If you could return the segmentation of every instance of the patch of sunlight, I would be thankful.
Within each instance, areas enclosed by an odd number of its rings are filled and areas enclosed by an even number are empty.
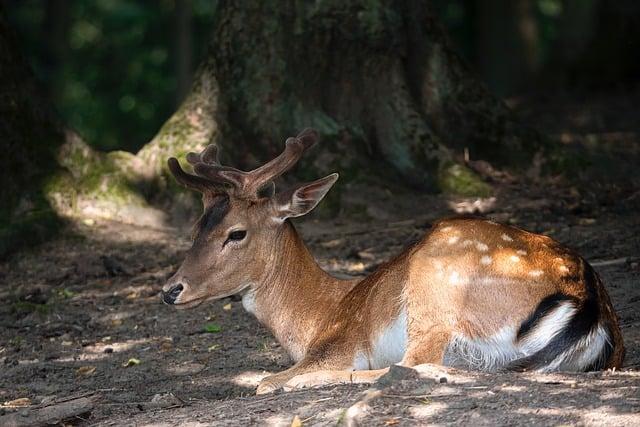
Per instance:
[[[232,382],[237,385],[243,387],[249,388],[253,388],[257,387],[260,381],[264,378],[270,375],[268,372],[245,371],[233,377]]]
[[[106,314],[95,319],[93,321],[101,324],[113,326],[118,326],[122,324],[125,320],[133,318],[143,312],[143,309],[139,309],[135,310],[131,310],[114,312]]]
[[[111,289],[111,285],[109,284],[104,286],[106,290],[85,290],[78,294],[75,300],[78,301],[86,300],[93,301],[96,299],[101,299],[113,297],[121,297],[131,300],[143,298],[157,298],[160,291],[160,287],[156,285],[143,284],[139,285],[134,285],[123,288],[115,289]]]
[[[540,416],[555,417],[571,415],[571,408],[555,408],[533,407],[523,407],[515,410],[516,413],[520,414],[537,416],[540,417]]]
[[[186,362],[184,363],[176,364],[172,364],[166,367],[165,366],[165,371],[171,374],[180,376],[185,375],[194,375],[199,373],[206,369],[206,366],[200,363],[194,362]]]
[[[509,385],[505,385],[500,388],[500,391],[515,392],[523,392],[527,391],[527,388],[523,386]]]
[[[147,344],[155,340],[155,338],[145,338],[141,339],[136,339],[119,342],[102,342],[84,347],[83,352],[79,355],[74,355],[67,357],[55,359],[55,361],[60,362],[94,361],[104,359],[111,356],[113,353],[117,353],[129,350],[136,346]],[[108,353],[104,353],[107,347],[113,350]]]
[[[494,209],[496,202],[496,197],[491,197],[487,198],[470,198],[459,201],[452,201],[448,202],[449,207],[455,212],[459,214],[469,214],[486,213],[491,211]]]
[[[181,420],[179,424],[180,426],[185,427],[198,427],[209,426],[212,424],[205,424],[195,421],[187,421]],[[175,426],[176,424],[172,422],[173,423],[155,422],[154,420],[154,422],[146,424],[140,424],[141,427],[164,427]]]
[[[411,415],[417,418],[423,419],[432,417],[437,415],[442,412],[446,411],[448,405],[442,402],[431,402],[422,406],[413,407],[409,409]]]
[[[274,415],[267,418],[264,425],[276,427],[285,427],[283,426],[289,427],[292,425],[292,421],[294,417],[293,415]]]
[[[577,411],[583,422],[575,424],[594,425],[638,425],[638,415],[633,409],[629,408],[627,413],[621,413],[620,407],[604,405],[597,408],[585,411],[585,410]]]

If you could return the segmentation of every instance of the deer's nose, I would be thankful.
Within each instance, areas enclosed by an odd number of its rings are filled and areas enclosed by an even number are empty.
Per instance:
[[[175,303],[175,301],[180,294],[183,290],[184,288],[182,284],[178,284],[171,287],[167,292],[163,291],[162,294],[162,299],[164,303],[171,305]]]

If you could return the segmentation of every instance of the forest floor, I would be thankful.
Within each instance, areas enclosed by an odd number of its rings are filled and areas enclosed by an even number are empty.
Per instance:
[[[276,340],[244,310],[238,298],[229,298],[181,312],[161,304],[158,293],[165,280],[176,270],[189,243],[185,230],[140,228],[106,221],[86,221],[72,225],[57,239],[0,264],[0,396],[0,425],[60,421],[83,425],[335,425],[349,420],[360,408],[363,425],[451,424],[500,425],[640,425],[640,189],[620,179],[603,184],[575,185],[554,178],[529,182],[499,177],[493,198],[475,199],[415,194],[389,184],[385,189],[353,184],[344,190],[343,211],[333,219],[302,219],[295,224],[323,267],[332,273],[362,275],[426,233],[435,219],[459,213],[473,213],[550,236],[582,254],[603,277],[619,316],[627,350],[626,366],[620,371],[576,374],[485,374],[424,365],[415,371],[396,370],[389,381],[376,385],[377,392],[365,385],[343,385],[255,397],[254,389],[261,378],[291,365]],[[538,112],[535,117],[543,130],[567,142],[589,143],[589,137],[605,140],[631,164],[638,164],[638,129],[628,128],[619,116],[604,121],[603,130],[560,119],[562,111]],[[597,102],[579,110],[588,124],[599,111]]]

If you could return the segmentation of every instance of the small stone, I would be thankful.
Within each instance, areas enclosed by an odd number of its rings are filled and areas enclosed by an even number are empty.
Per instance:
[[[113,353],[114,352],[113,348],[109,347],[105,347],[107,348],[104,348],[103,352],[107,354]]]
[[[400,381],[407,380],[411,380],[418,379],[419,375],[417,371],[411,368],[406,367],[398,365],[391,365],[389,371],[377,380],[377,384],[384,387],[389,386]]]

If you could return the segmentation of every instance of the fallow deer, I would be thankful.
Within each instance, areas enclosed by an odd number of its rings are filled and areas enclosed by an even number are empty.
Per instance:
[[[624,348],[618,321],[600,277],[584,259],[548,237],[484,219],[448,219],[437,222],[422,240],[363,279],[343,280],[322,271],[288,219],[310,213],[338,179],[337,173],[274,195],[273,180],[290,169],[317,139],[316,132],[309,129],[286,141],[285,150],[275,159],[249,173],[219,164],[216,146],[209,146],[199,154],[190,153],[187,158],[195,174],[185,172],[174,157],[167,162],[178,183],[203,193],[204,212],[194,228],[193,242],[182,265],[163,288],[162,299],[177,308],[187,308],[243,292],[242,305],[273,333],[295,363],[291,368],[263,379],[256,392],[260,393],[328,383],[371,382],[397,363],[407,366],[429,363],[483,370],[585,371],[621,367]]]

